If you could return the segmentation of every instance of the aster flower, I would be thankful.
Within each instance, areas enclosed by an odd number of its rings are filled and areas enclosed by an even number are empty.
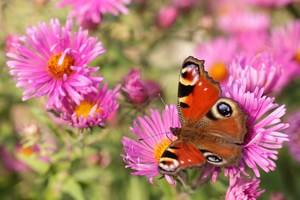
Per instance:
[[[159,85],[155,82],[151,80],[143,81],[141,79],[141,71],[139,70],[133,69],[126,75],[123,81],[123,85],[122,89],[128,101],[137,107],[146,105],[151,99],[156,97],[161,93],[161,89]]]
[[[197,0],[172,0],[172,4],[179,9],[183,10],[187,10],[191,8],[197,3]]]
[[[170,132],[170,127],[180,127],[180,123],[177,108],[175,105],[171,104],[170,106],[167,105],[160,115],[159,110],[150,110],[150,116],[139,117],[134,121],[133,125],[130,129],[135,135],[135,136],[139,141],[134,140],[127,137],[123,137],[122,141],[124,148],[125,154],[121,155],[126,163],[126,168],[130,168],[133,170],[132,175],[146,176],[153,185],[153,178],[160,174],[158,170],[158,162],[160,158],[164,151],[175,138]],[[170,184],[173,184],[174,182],[168,175],[164,175]]]
[[[63,28],[57,19],[52,19],[49,26],[45,23],[39,23],[37,27],[27,28],[25,36],[19,38],[19,42],[15,44],[16,53],[10,52],[6,55],[11,59],[6,62],[10,69],[10,73],[17,82],[17,87],[21,87],[24,89],[22,101],[35,97],[48,96],[47,108],[51,107],[55,104],[60,104],[61,99],[67,95],[73,99],[77,104],[82,100],[81,94],[85,94],[98,89],[94,87],[94,82],[98,82],[102,81],[102,77],[96,77],[92,75],[99,68],[87,68],[88,64],[95,58],[105,52],[100,42],[97,42],[97,38],[92,37],[88,37],[88,32],[80,29],[76,32],[72,33],[72,20],[67,20],[66,24]]]
[[[253,13],[248,11],[244,9],[245,10],[235,10],[231,12],[228,12],[218,17],[218,25],[220,29],[227,33],[235,35],[242,34],[249,34],[257,32],[266,32],[270,27],[270,18],[267,14],[261,13]]]
[[[272,7],[281,7],[293,2],[295,0],[243,0],[246,2],[255,6]]]
[[[162,28],[168,28],[173,25],[176,20],[178,15],[178,10],[174,7],[172,7],[168,6],[170,7],[165,7],[160,10],[157,16],[156,21],[158,26]]]
[[[235,80],[240,80],[246,87],[246,91],[254,91],[257,87],[262,88],[263,86],[265,94],[267,94],[273,91],[279,91],[285,85],[279,85],[283,83],[280,79],[286,78],[282,74],[283,69],[281,65],[275,62],[272,55],[268,52],[264,52],[253,57],[251,56],[242,55],[235,58],[229,67],[229,73],[233,78]]]
[[[255,200],[266,190],[263,190],[259,189],[260,180],[256,178],[250,179],[249,179],[242,177],[236,177],[230,180],[230,185],[227,191],[226,195],[225,200],[241,200],[239,199],[248,200]]]
[[[238,35],[234,37],[240,51],[247,53],[249,55],[256,56],[254,55],[259,54],[269,49],[270,43],[270,36],[268,31],[263,32],[262,30],[261,32],[259,32],[247,33],[247,32],[239,34]]]
[[[17,53],[17,49],[16,51],[14,46],[18,44],[14,44],[19,42],[19,36],[17,35],[10,35],[8,36],[7,37],[5,41],[6,45],[6,52],[12,52]]]
[[[201,60],[205,60],[205,69],[210,75],[213,79],[219,82],[223,85],[226,84],[229,76],[228,69],[230,63],[233,57],[236,53],[237,45],[235,41],[231,39],[219,38],[216,39],[208,42],[207,43],[199,44],[194,53],[195,57],[196,57]],[[226,49],[226,51],[223,50]]]
[[[287,130],[286,132],[289,136],[290,141],[289,141],[288,145],[290,152],[294,159],[300,163],[300,110],[297,111],[289,116],[287,120],[290,124],[290,126]]]
[[[129,3],[130,3],[130,0],[62,0],[59,4],[60,7],[69,6],[69,4],[72,8],[72,10],[69,16],[77,18],[78,23],[83,26],[86,27],[95,27],[96,25],[101,23],[103,19],[103,15],[109,13],[115,15],[119,15],[120,13],[124,14],[128,13],[128,9],[124,6]]]
[[[18,172],[26,172],[31,170],[29,166],[28,165],[17,158],[16,155],[12,154],[4,147],[0,147],[0,152],[1,160],[2,160],[4,165],[8,170]]]
[[[80,128],[85,128],[89,127],[98,126],[105,127],[105,122],[108,118],[113,113],[117,110],[119,105],[116,100],[117,96],[120,86],[117,86],[114,90],[109,90],[106,82],[101,89],[97,92],[93,92],[83,95],[83,99],[77,104],[69,98],[65,98],[62,103],[63,107],[56,110],[61,113],[61,116],[64,120],[69,122],[72,126]]]
[[[271,44],[271,48],[273,49],[274,53],[274,57],[278,59],[278,62],[282,63],[283,67],[285,65],[283,75],[287,76],[287,80],[291,80],[296,77],[300,75],[300,20],[296,20],[286,24],[283,26],[279,27],[272,31]]]

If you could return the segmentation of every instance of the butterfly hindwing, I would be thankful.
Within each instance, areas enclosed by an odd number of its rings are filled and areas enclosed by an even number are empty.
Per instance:
[[[181,70],[178,89],[178,103],[179,109],[182,115],[181,118],[181,122],[184,123],[185,121],[192,122],[196,122],[200,119],[207,113],[220,97],[221,93],[219,84],[209,77],[207,73],[204,69],[204,61],[194,58],[190,56],[184,62]]]
[[[179,171],[187,168],[199,166],[203,165],[206,161],[203,155],[196,146],[189,142],[177,140],[177,141],[173,142],[164,152],[161,157],[159,161],[159,169],[161,173],[166,174],[170,174],[174,175],[175,174]]]

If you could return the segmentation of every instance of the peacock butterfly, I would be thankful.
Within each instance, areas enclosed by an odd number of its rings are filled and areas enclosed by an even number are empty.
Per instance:
[[[218,82],[213,80],[204,69],[204,61],[190,56],[183,63],[179,79],[178,94],[178,107],[181,124],[181,128],[175,127],[170,128],[173,135],[177,136],[177,140],[173,141],[163,153],[159,161],[158,166],[160,173],[176,176],[179,171],[192,167],[197,167],[209,163],[216,166],[226,166],[237,165],[241,157],[242,145],[247,132],[246,123],[248,117],[234,100],[221,97],[221,89]]]

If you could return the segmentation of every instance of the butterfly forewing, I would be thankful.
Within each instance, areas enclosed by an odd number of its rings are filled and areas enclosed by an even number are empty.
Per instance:
[[[175,174],[180,170],[192,167],[199,166],[203,165],[205,163],[205,159],[203,155],[198,149],[196,146],[189,142],[186,142],[178,140],[177,141],[172,143],[165,151],[161,157],[159,161],[159,169],[161,173],[166,174],[170,174],[174,175]]]
[[[188,57],[184,62],[181,70],[178,91],[178,103],[180,111],[183,116],[181,116],[181,121],[184,122],[186,121],[195,122],[202,118],[211,108],[216,102],[220,98],[221,91],[218,83],[216,82],[208,76],[207,72],[205,72],[203,66],[204,62],[196,59],[192,57]]]

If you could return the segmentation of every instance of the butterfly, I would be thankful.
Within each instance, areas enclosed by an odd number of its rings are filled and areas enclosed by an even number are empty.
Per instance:
[[[201,166],[207,163],[217,166],[230,166],[237,165],[241,159],[242,147],[247,131],[246,122],[248,117],[233,99],[220,97],[222,92],[219,83],[213,80],[204,69],[204,61],[190,56],[184,60],[181,70],[178,89],[178,110],[181,124],[181,128],[175,127],[170,128],[173,135],[177,136],[177,140],[172,142],[163,153],[158,163],[158,167],[161,174],[167,174],[176,176],[180,171],[188,168]]]

